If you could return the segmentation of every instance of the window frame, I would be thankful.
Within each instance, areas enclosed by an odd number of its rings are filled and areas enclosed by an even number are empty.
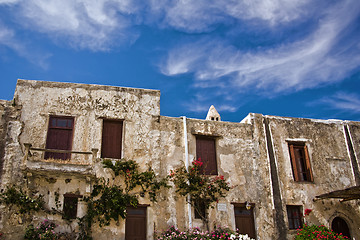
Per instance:
[[[294,177],[294,181],[299,182],[314,182],[313,177],[310,160],[307,145],[303,142],[288,142],[289,152],[292,169],[293,177]],[[296,149],[300,150],[302,155],[304,155],[300,159],[296,153],[295,154]],[[302,167],[305,170],[301,171]]]
[[[70,194],[68,193],[63,195],[64,199],[63,200],[63,218],[65,219],[72,220],[77,218],[78,207],[79,199],[83,196],[76,194]],[[71,207],[70,208],[74,207],[74,209],[66,209],[67,207]],[[69,206],[73,204],[75,205],[71,206]]]
[[[302,211],[302,206],[300,205],[286,205],[287,216],[288,222],[288,226],[289,230],[295,230],[303,226],[304,222]],[[300,226],[295,226],[295,222],[297,221],[300,222]],[[294,213],[295,211],[298,216],[293,216]]]

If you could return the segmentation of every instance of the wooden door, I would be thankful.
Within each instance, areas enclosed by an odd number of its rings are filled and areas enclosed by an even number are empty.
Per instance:
[[[196,158],[198,159],[200,158],[203,163],[202,169],[202,173],[208,175],[217,175],[217,165],[216,158],[215,143],[215,139],[211,138],[198,136],[196,139]]]
[[[104,158],[108,158],[121,159],[122,139],[122,137],[123,121],[115,120],[110,120],[104,119],[103,122],[102,142],[101,157]]]
[[[72,146],[73,131],[74,119],[73,117],[54,116],[50,116],[49,123],[46,145],[46,149],[67,150],[71,150]],[[53,158],[56,159],[62,159],[64,160],[72,158],[70,153],[61,153],[45,152],[45,159]]]
[[[242,234],[248,234],[249,236],[250,237],[256,239],[255,226],[254,221],[253,208],[252,208],[249,210],[244,207],[236,207],[234,208],[235,212],[235,216],[236,228],[240,230],[238,231]]]
[[[146,207],[139,207],[135,208],[129,207],[127,209],[127,214],[125,228],[125,239],[128,240],[146,240],[146,225],[147,227],[146,218]]]

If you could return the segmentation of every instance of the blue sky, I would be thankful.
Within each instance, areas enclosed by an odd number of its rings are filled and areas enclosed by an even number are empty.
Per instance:
[[[198,118],[205,118],[210,105],[214,105],[225,121],[239,122],[250,112],[282,116],[328,119],[360,120],[360,0],[230,0],[226,1],[192,0],[30,0],[0,0],[0,66],[1,78],[0,99],[12,99],[17,79],[71,82],[157,89],[161,90],[161,114],[167,116],[184,116]]]

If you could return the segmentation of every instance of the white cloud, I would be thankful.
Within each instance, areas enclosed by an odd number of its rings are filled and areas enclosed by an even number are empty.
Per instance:
[[[194,101],[194,100],[189,103],[184,104],[184,105],[189,111],[198,113],[201,112],[206,112],[209,110],[210,106],[214,104],[214,102],[206,102]],[[219,103],[215,105],[215,107],[220,114],[226,112],[236,112],[238,109],[239,108],[231,105],[220,103]]]
[[[46,53],[35,52],[24,43],[18,40],[14,31],[11,29],[7,27],[0,22],[0,45],[6,46],[8,48],[14,51],[20,56],[28,60],[28,61],[45,69],[48,67],[47,61],[46,61],[50,56],[50,54]]]
[[[134,26],[140,24],[161,25],[187,32],[205,32],[211,30],[217,24],[227,24],[235,19],[245,20],[254,19],[259,19],[272,25],[288,22],[299,18],[305,14],[302,9],[306,7],[308,0],[245,0],[241,1],[233,0],[228,1],[186,0],[173,1],[169,0],[153,0],[149,1],[139,0],[61,0],[0,0],[0,5],[8,5],[12,7],[10,16],[16,19],[17,23],[28,29],[47,34],[52,39],[62,43],[67,42],[73,47],[89,49],[96,51],[110,50],[114,46],[135,42],[139,34],[134,30]]]
[[[21,0],[0,0],[0,5],[3,4],[13,4],[18,2]]]
[[[360,113],[360,107],[359,109],[360,103],[360,95],[354,93],[344,92],[338,92],[333,95],[333,96],[320,99],[316,104],[325,104],[331,108],[355,113]],[[315,104],[315,103],[316,102],[312,103]]]
[[[16,11],[16,19],[23,27],[47,34],[53,39],[61,43],[68,42],[72,46],[78,48],[85,48],[97,51],[109,50],[112,46],[124,44],[133,42],[139,35],[131,29],[132,23],[131,14],[135,13],[137,9],[134,1],[126,0],[101,0],[97,1],[87,0],[65,0],[61,1],[53,0],[29,0],[20,2],[13,7]]]
[[[360,66],[360,52],[357,46],[358,42],[356,38],[347,38],[346,29],[358,15],[358,6],[354,6],[353,1],[346,1],[328,10],[327,16],[319,23],[319,27],[310,35],[302,40],[265,50],[241,50],[229,44],[223,39],[211,40],[188,44],[177,49],[170,51],[166,63],[161,66],[161,71],[170,75],[174,75],[182,73],[194,73],[196,78],[195,86],[201,88],[220,87],[231,88],[235,90],[246,90],[254,87],[263,94],[286,93],[314,87],[339,81],[351,73],[356,67]]]
[[[178,0],[180,1],[164,0],[160,1],[156,0],[152,0],[151,2],[152,15],[164,15],[163,20],[163,25],[165,25],[188,32],[201,32],[211,30],[214,24],[225,23],[225,24],[233,19],[238,20],[261,20],[272,25],[289,22],[299,18],[307,12],[304,10],[309,1],[307,0],[295,0],[291,1],[285,0],[244,0],[240,1],[236,0],[224,1],[217,1],[199,0],[195,1],[191,0]]]

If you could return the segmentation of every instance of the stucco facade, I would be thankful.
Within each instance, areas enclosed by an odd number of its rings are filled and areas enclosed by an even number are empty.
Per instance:
[[[235,208],[247,202],[252,206],[253,221],[257,239],[291,239],[296,230],[289,230],[287,206],[298,206],[301,211],[307,208],[314,210],[306,219],[307,223],[322,224],[330,227],[334,217],[340,217],[346,221],[353,239],[360,239],[360,209],[359,200],[341,202],[335,199],[316,199],[316,196],[333,191],[359,185],[360,129],[360,122],[333,120],[321,120],[267,116],[251,113],[240,122],[229,122],[160,116],[160,91],[152,90],[81,84],[18,80],[13,101],[0,101],[1,118],[0,123],[0,167],[1,190],[11,185],[16,185],[43,196],[48,208],[53,208],[56,204],[55,197],[62,205],[66,194],[74,194],[87,197],[91,192],[95,179],[103,177],[113,179],[112,170],[103,168],[101,156],[103,119],[121,120],[123,124],[121,148],[121,157],[134,160],[145,170],[149,165],[159,177],[166,177],[172,169],[184,165],[187,160],[191,161],[196,158],[196,143],[198,136],[207,137],[215,141],[217,172],[229,182],[231,189],[225,198],[220,200],[209,212],[210,229],[217,225],[236,228]],[[183,230],[190,226],[204,228],[201,220],[194,217],[194,210],[189,211],[185,198],[176,194],[174,188],[161,190],[157,202],[153,203],[146,197],[139,197],[141,205],[146,206],[146,239],[152,239],[155,231],[160,231],[174,225]],[[46,218],[54,221],[59,225],[58,230],[65,232],[77,232],[77,224],[75,220],[69,223],[57,215],[51,215],[39,212],[30,216],[17,214],[15,210],[1,204],[0,219],[0,232],[4,233],[5,239],[21,239],[28,224],[32,222],[36,224]],[[72,153],[70,161],[44,160],[44,150],[46,146],[50,116],[65,116],[74,118],[71,150],[78,153]],[[293,142],[305,147],[311,170],[311,181],[295,181],[289,147]],[[93,226],[93,239],[125,239],[125,219],[105,227]],[[79,200],[77,212],[78,218],[86,214],[86,205]]]

